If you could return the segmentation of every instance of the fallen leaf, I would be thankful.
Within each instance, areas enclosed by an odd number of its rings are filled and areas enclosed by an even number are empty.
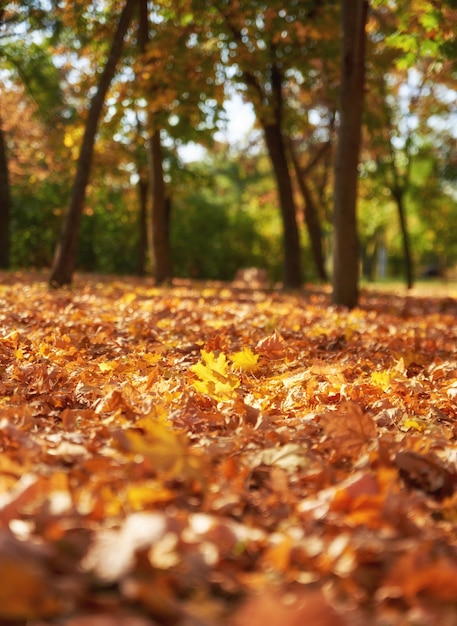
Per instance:
[[[255,354],[248,348],[244,348],[243,350],[235,353],[230,354],[229,357],[232,362],[234,367],[244,372],[255,372],[258,368],[258,363],[259,355]]]
[[[58,587],[46,562],[49,557],[46,550],[17,540],[8,531],[0,531],[0,601],[0,619],[23,620],[50,618],[59,614],[63,608],[63,598],[58,591]]]
[[[270,335],[260,340],[257,344],[256,348],[261,355],[272,360],[279,360],[284,358],[287,353],[287,345],[281,334],[276,330]]]
[[[222,353],[216,358],[213,352],[208,352],[201,350],[202,361],[194,365],[190,368],[192,372],[196,374],[200,380],[194,381],[193,386],[199,392],[210,396],[219,401],[230,400],[236,398],[236,389],[240,384],[239,378],[233,374],[228,369],[227,357]]]
[[[363,447],[370,443],[375,439],[377,432],[375,423],[371,416],[364,412],[359,404],[351,401],[347,401],[339,405],[335,411],[331,411],[322,415],[319,421],[327,437],[337,453],[342,456],[351,456],[359,452]]]
[[[410,488],[420,489],[426,493],[441,499],[452,495],[456,489],[457,483],[457,472],[449,469],[441,462],[439,458],[431,454],[426,455],[410,450],[398,451],[395,457],[394,462],[399,471],[401,477]]]
[[[314,591],[286,594],[282,595],[273,590],[269,593],[265,593],[248,599],[235,615],[231,622],[231,626],[251,626],[256,623],[265,626],[302,626],[306,624],[320,626],[348,626],[348,622],[329,605],[320,591]]]

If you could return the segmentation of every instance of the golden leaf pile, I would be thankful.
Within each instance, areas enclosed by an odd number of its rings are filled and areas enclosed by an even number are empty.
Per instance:
[[[159,290],[140,280],[111,280],[94,277],[79,278],[70,290],[49,291],[43,278],[1,274],[0,309],[0,622],[32,625],[87,626],[98,623],[129,626],[221,626],[324,624],[343,626],[449,625],[457,623],[457,392],[457,303],[452,299],[364,293],[360,308],[350,312],[331,307],[326,291],[295,294],[238,291],[234,288],[185,284]]]

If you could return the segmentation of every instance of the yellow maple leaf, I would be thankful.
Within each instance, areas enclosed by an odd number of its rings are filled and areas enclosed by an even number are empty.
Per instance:
[[[105,373],[106,372],[111,372],[118,368],[118,363],[115,361],[103,361],[105,362],[100,362],[97,364],[100,371]]]
[[[162,357],[162,355],[157,353],[145,353],[142,355],[142,359],[147,362],[146,363],[150,365],[154,365],[160,361]]]
[[[238,377],[228,371],[228,365],[226,355],[222,353],[216,358],[213,352],[209,352],[201,350],[202,361],[194,365],[190,368],[192,372],[196,374],[200,380],[194,381],[193,385],[196,390],[203,394],[208,395],[219,401],[233,399],[237,396],[235,390],[240,384]]]
[[[203,480],[200,456],[192,450],[185,436],[175,431],[159,417],[151,414],[139,420],[136,424],[143,432],[132,429],[123,430],[124,444],[128,451],[135,455],[140,455],[150,460],[154,468],[170,478],[177,478],[185,480]]]
[[[380,371],[376,371],[371,373],[371,379],[372,383],[379,387],[384,391],[386,391],[389,389],[391,382],[395,375],[391,370],[384,370]]]
[[[258,363],[259,355],[252,352],[251,348],[245,348],[238,352],[230,354],[229,356],[235,368],[237,368],[244,372],[254,372],[259,368]]]
[[[423,420],[416,418],[412,417],[414,418],[407,418],[403,420],[402,425],[404,429],[409,430],[415,430],[419,432],[425,431],[426,427],[426,422]]]

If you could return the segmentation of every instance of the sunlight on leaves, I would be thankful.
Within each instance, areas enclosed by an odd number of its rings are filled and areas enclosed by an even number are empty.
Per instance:
[[[282,359],[287,355],[287,345],[281,334],[276,329],[272,334],[265,337],[258,342],[256,348],[261,355],[273,360]]]
[[[212,286],[207,291],[190,283],[153,289],[137,279],[114,280],[98,278],[63,292],[49,292],[45,285],[15,282],[2,291],[4,337],[0,339],[1,460],[0,465],[0,531],[9,537],[0,547],[0,567],[5,589],[0,601],[0,620],[91,623],[85,608],[99,605],[109,583],[109,615],[102,606],[98,618],[131,625],[125,609],[134,604],[143,622],[213,625],[236,622],[232,603],[236,598],[241,625],[314,623],[332,625],[376,621],[402,626],[416,610],[435,611],[432,623],[454,624],[454,529],[457,516],[457,428],[454,417],[457,393],[454,341],[457,304],[452,300],[365,294],[362,308],[352,312],[331,308],[327,291],[306,296],[276,291],[266,298]],[[249,595],[263,590],[274,580],[278,595],[265,616],[263,603],[250,604]],[[238,601],[243,596],[254,612],[248,615]],[[342,617],[331,608],[336,597]],[[17,278],[4,272],[5,285]],[[307,592],[325,586],[325,595]],[[367,618],[366,603],[377,610]],[[385,603],[399,612],[386,614]]]
[[[351,455],[359,453],[363,446],[370,443],[376,436],[376,427],[372,418],[366,413],[365,413],[360,405],[351,401],[349,401],[341,404],[337,411],[329,412],[321,416],[321,423],[324,430],[330,441],[335,447],[335,452],[340,455]]]
[[[378,371],[372,372],[370,377],[373,384],[379,387],[384,391],[388,391],[392,380],[396,375],[390,369],[388,370]]]
[[[258,368],[258,363],[259,355],[253,353],[250,348],[244,348],[243,350],[235,353],[230,354],[229,357],[232,362],[234,367],[244,372],[255,372]]]
[[[190,368],[192,372],[196,374],[200,380],[193,382],[194,388],[199,392],[220,401],[225,401],[237,398],[236,390],[240,384],[239,378],[229,371],[226,355],[222,353],[216,358],[214,353],[203,350],[201,352],[202,361],[194,365]]]
[[[132,429],[124,431],[122,440],[125,436],[126,448],[133,455],[140,455],[149,460],[155,471],[165,473],[166,477],[187,480],[205,480],[201,472],[201,458],[191,449],[185,436],[175,431],[168,425],[155,419],[145,418],[136,424],[143,432],[138,429]]]

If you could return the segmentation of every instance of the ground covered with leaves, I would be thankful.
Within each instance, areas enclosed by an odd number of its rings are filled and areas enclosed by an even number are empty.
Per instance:
[[[366,293],[353,312],[331,306],[325,290],[304,290],[300,293],[238,289],[228,285],[182,285],[158,289],[145,281],[78,277],[72,289],[49,291],[43,276],[0,275],[0,619],[2,624],[85,626],[249,626],[297,626],[305,623],[323,626],[457,625],[457,392],[456,303],[452,298]]]

